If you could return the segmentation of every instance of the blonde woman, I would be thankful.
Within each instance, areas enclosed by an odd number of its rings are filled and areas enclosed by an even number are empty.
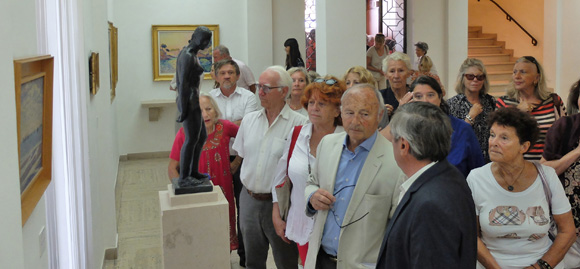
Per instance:
[[[364,83],[372,85],[375,85],[375,80],[371,72],[361,66],[356,66],[349,68],[346,72],[343,77],[343,82],[344,80],[346,84],[346,88],[348,89],[357,84]]]
[[[304,94],[304,90],[310,82],[309,76],[308,75],[308,71],[303,67],[291,67],[288,71],[292,79],[292,86],[290,95],[286,102],[291,109],[305,116],[309,116],[307,110],[302,106],[301,99]]]

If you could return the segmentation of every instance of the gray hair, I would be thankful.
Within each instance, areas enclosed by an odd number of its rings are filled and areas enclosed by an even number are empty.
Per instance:
[[[220,118],[222,118],[222,114],[217,103],[213,97],[209,94],[206,92],[201,91],[200,94],[200,98],[203,97],[204,97],[208,98],[211,104],[216,112],[218,120]]]
[[[476,67],[486,76],[484,82],[480,91],[480,95],[488,93],[490,88],[486,70],[484,65],[482,61],[478,59],[474,58],[467,58],[460,67],[456,82],[455,91],[459,94],[465,94],[465,85],[464,83],[466,71],[471,67]]]
[[[405,53],[396,51],[391,54],[388,55],[383,61],[383,71],[387,73],[388,67],[388,62],[391,61],[402,61],[404,62],[406,66],[408,71],[412,69],[410,59],[410,57],[406,54]]]
[[[271,66],[266,69],[266,71],[272,71],[278,73],[279,77],[278,83],[277,81],[278,86],[286,87],[288,89],[285,98],[287,98],[290,96],[292,83],[292,79],[284,67],[277,65],[273,66]],[[280,90],[281,92],[281,88],[279,88]]]
[[[287,71],[291,77],[294,73],[299,72],[301,72],[304,76],[306,81],[306,85],[308,85],[311,81],[309,77],[308,71],[303,67],[292,67]]]
[[[399,107],[396,112],[390,123],[390,131],[395,142],[402,138],[408,141],[411,155],[418,160],[442,161],[446,158],[450,151],[451,141],[451,135],[453,131],[449,117],[438,107],[432,104],[425,102],[411,102]]]
[[[223,55],[230,56],[230,54],[229,50],[226,46],[219,44],[221,45],[216,46],[214,49],[214,51],[219,51],[220,55]]]
[[[388,116],[384,116],[388,113],[384,113],[385,107],[383,98],[380,92],[376,89],[374,85],[373,85],[365,83],[362,84],[357,84],[350,88],[345,91],[341,98],[341,105],[342,103],[343,105],[345,99],[350,92],[350,91],[359,89],[363,89],[367,88],[373,91],[377,99],[379,105],[378,112],[378,116],[380,116],[383,112],[383,117],[379,123],[379,129],[386,117],[386,121],[388,123]],[[386,123],[385,123],[383,127],[387,125]],[[342,105],[341,106],[341,111],[342,109]]]

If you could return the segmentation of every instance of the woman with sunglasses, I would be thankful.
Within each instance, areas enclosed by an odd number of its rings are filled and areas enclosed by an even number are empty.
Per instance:
[[[472,129],[468,124],[458,119],[453,116],[449,115],[449,108],[443,97],[443,93],[437,81],[431,77],[427,76],[421,76],[415,80],[411,86],[410,91],[412,95],[412,102],[427,102],[435,105],[441,108],[449,117],[453,131],[451,138],[451,147],[447,159],[450,163],[457,167],[465,177],[474,169],[483,166],[484,162],[480,147],[476,137]]]
[[[315,163],[318,144],[326,134],[343,132],[342,121],[340,114],[340,104],[341,98],[346,89],[345,83],[332,76],[316,79],[307,86],[301,99],[303,107],[307,109],[310,123],[302,126],[296,139],[291,155],[289,152],[294,130],[290,132],[282,157],[278,163],[272,191],[273,205],[272,219],[277,235],[287,242],[293,241],[297,243],[301,262],[304,264],[308,247],[308,240],[314,223],[312,218],[305,215],[306,202],[304,198],[306,183],[310,173],[310,167]],[[280,216],[276,186],[283,184],[287,175],[291,179],[292,185],[290,196],[290,206],[285,222]]]
[[[496,104],[498,108],[505,107],[516,107],[522,111],[530,113],[536,120],[540,127],[540,135],[533,147],[523,156],[527,160],[532,160],[539,161],[542,156],[546,135],[548,130],[556,120],[563,116],[566,116],[565,108],[562,99],[556,94],[548,91],[543,68],[535,58],[531,56],[525,56],[518,59],[515,64],[512,75],[512,80],[507,90],[507,95],[498,98]]]
[[[455,88],[457,95],[447,100],[451,115],[466,122],[472,126],[478,140],[480,146],[486,163],[490,161],[488,151],[489,128],[487,121],[489,114],[495,110],[495,98],[488,94],[490,88],[485,67],[483,63],[479,59],[471,58],[467,58],[460,67]]]

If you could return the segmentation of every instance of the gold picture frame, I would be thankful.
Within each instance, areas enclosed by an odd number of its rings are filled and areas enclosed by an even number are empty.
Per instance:
[[[206,26],[212,33],[212,39],[209,48],[199,52],[198,57],[204,70],[204,79],[211,79],[210,70],[214,61],[212,52],[215,47],[219,45],[219,25],[152,25],[152,41],[153,63],[153,75],[154,81],[172,81],[175,71],[177,57],[182,48],[187,45],[193,33],[198,26]]]
[[[118,28],[115,27],[112,22],[108,22],[109,28],[109,52],[110,56],[109,59],[110,71],[110,75],[111,93],[110,91],[111,99],[111,104],[116,96],[116,88],[118,80]]]
[[[51,180],[52,162],[52,112],[53,90],[53,70],[54,60],[52,56],[47,55],[37,57],[14,60],[15,92],[17,123],[18,149],[22,218],[22,225],[24,225],[44,193]]]
[[[89,60],[89,66],[90,88],[90,92],[92,95],[96,95],[99,89],[100,85],[99,64],[99,53],[92,52],[90,57]]]

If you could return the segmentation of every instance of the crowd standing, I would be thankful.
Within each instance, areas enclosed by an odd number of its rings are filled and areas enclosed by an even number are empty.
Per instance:
[[[277,268],[477,268],[580,268],[580,155],[580,117],[577,113],[580,105],[580,80],[571,87],[567,104],[569,117],[562,98],[548,90],[543,66],[532,56],[521,57],[515,62],[511,81],[503,96],[496,98],[490,95],[490,85],[485,65],[480,59],[468,58],[460,65],[454,87],[457,94],[448,100],[425,42],[415,43],[416,62],[412,65],[409,55],[386,48],[385,35],[377,34],[367,52],[366,67],[352,66],[340,78],[330,75],[320,76],[312,70],[305,70],[296,39],[290,37],[284,44],[287,54],[285,66],[269,66],[255,82],[250,68],[230,56],[228,48],[222,45],[213,50],[215,89],[200,96],[200,107],[208,136],[198,166],[223,192],[229,203],[230,249],[238,252],[241,267],[264,269],[270,248]],[[169,179],[178,177],[183,131],[178,130],[168,166]]]

